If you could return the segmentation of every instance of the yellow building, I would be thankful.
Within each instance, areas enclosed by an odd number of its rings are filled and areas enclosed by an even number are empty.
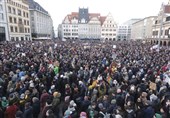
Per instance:
[[[30,21],[29,6],[26,0],[6,0],[6,10],[8,26],[9,34],[9,39],[10,37],[9,41],[16,41],[31,40]]]

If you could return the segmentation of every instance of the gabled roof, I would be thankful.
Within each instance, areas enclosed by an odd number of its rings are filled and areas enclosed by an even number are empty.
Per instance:
[[[92,17],[100,17],[100,13],[89,13],[89,17],[91,18]]]
[[[67,15],[64,19],[63,22],[68,18],[68,19],[71,24],[71,20],[75,18],[78,19],[78,12],[72,12],[72,13]]]
[[[101,15],[100,20],[102,26],[106,18],[106,16],[102,16]]]

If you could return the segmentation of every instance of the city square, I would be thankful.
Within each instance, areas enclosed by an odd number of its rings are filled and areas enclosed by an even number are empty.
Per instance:
[[[64,15],[61,22],[57,26],[57,30],[51,14],[35,0],[0,0],[0,118],[170,118],[170,38],[169,27],[170,0],[158,7],[159,12],[157,16],[145,16],[145,18],[133,18],[119,25],[109,10],[105,15],[98,12],[92,12],[91,8],[77,7],[78,11],[70,11]]]

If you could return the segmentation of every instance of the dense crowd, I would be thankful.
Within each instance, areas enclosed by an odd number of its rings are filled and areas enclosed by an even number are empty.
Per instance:
[[[3,42],[0,46],[0,118],[170,118],[170,48],[166,47],[161,47],[159,51],[150,47],[154,46],[147,42],[135,41],[103,42],[99,41],[33,41],[31,42]]]

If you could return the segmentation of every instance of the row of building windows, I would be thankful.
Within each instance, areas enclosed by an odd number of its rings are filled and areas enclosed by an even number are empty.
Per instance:
[[[74,36],[78,36],[78,33],[64,33],[65,36],[70,36],[70,35]]]
[[[103,32],[102,35],[103,36],[116,36],[116,34],[108,33],[104,34]]]
[[[116,29],[102,29],[102,31],[116,31]]]
[[[9,16],[9,21],[10,23],[14,23],[18,24],[16,23],[21,24],[28,25],[29,27],[29,20],[23,20],[20,18],[18,18],[18,22],[17,23],[17,18]]]
[[[22,11],[19,9],[16,10],[16,9],[9,6],[8,7],[8,12],[16,15],[17,13],[18,16],[22,16],[28,18],[29,18],[29,16],[28,12],[23,11],[23,14]]]
[[[30,33],[30,29],[28,28],[20,27],[14,26],[10,26],[10,30],[11,32],[22,33]]]
[[[25,37],[25,40],[24,37],[11,37],[11,41],[17,41],[21,40],[22,41],[27,40],[31,40],[30,37]]]
[[[69,29],[65,29],[62,31],[70,32],[71,31],[76,32],[77,31],[78,33],[78,29],[71,29],[73,30]]]
[[[25,6],[15,2],[12,0],[7,0],[7,3],[11,3],[10,4],[20,8],[23,9],[28,10],[28,7]]]
[[[157,36],[158,35],[158,31],[153,31],[152,34],[153,36]],[[165,31],[164,35],[168,35],[169,34],[169,30],[165,30]],[[163,33],[163,29],[161,32],[161,36]]]
[[[102,25],[105,27],[115,27],[115,25],[111,25],[110,23],[110,25],[108,24],[106,25]]]
[[[79,26],[77,25],[63,25],[63,27],[67,27],[65,28],[71,27],[75,28]]]

